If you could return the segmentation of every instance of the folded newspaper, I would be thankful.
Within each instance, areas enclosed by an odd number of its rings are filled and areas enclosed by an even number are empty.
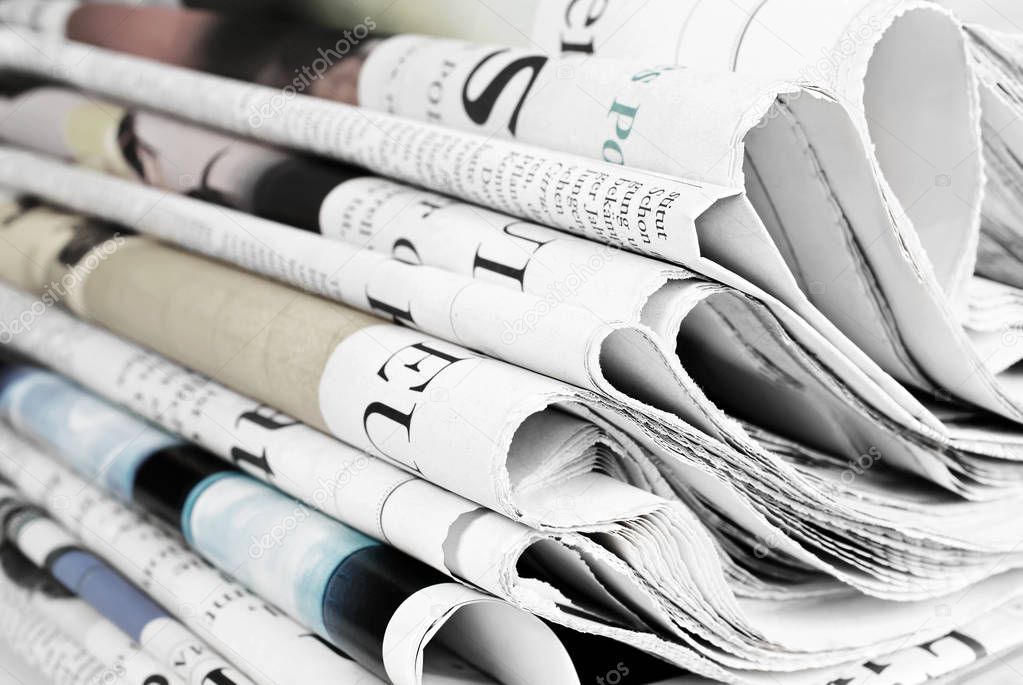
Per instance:
[[[609,538],[598,546],[583,540],[567,538],[591,564],[604,562],[605,568],[591,567],[594,574],[589,593],[600,587],[605,596],[603,618],[593,617],[584,622],[567,620],[563,609],[546,615],[550,618],[617,638],[671,659],[680,665],[720,678],[754,678],[712,666],[708,656],[732,668],[743,668],[738,664],[761,665],[769,659],[780,669],[804,668],[849,660],[855,655],[888,651],[911,635],[922,639],[923,635],[939,636],[948,630],[949,622],[920,626],[921,617],[932,614],[938,607],[951,600],[947,597],[894,604],[840,591],[817,582],[794,588],[781,596],[812,598],[823,595],[829,599],[826,603],[805,605],[804,611],[792,611],[792,627],[785,632],[775,617],[766,622],[764,618],[773,614],[770,599],[744,599],[731,589],[720,567],[710,562],[716,557],[722,566],[727,559],[717,553],[709,535],[703,534],[704,552],[693,555],[693,527],[698,523],[677,498],[673,505],[669,500],[650,510],[642,527],[622,527],[631,517],[624,514],[611,525],[604,524],[600,532]],[[23,216],[8,221],[5,237],[14,241],[20,253],[33,254],[35,264],[51,263],[43,254],[62,254],[66,260],[74,250],[78,252],[77,260],[91,268],[76,272],[84,281],[69,292],[65,302],[74,307],[76,299],[90,317],[112,325],[145,343],[167,350],[170,354],[202,368],[212,369],[215,374],[256,394],[267,392],[260,388],[289,369],[292,375],[304,373],[315,379],[316,368],[322,365],[328,371],[347,356],[363,360],[361,367],[366,368],[367,351],[377,350],[385,355],[381,365],[370,362],[369,368],[396,372],[399,368],[388,363],[386,358],[407,348],[398,347],[393,350],[387,345],[419,344],[418,352],[408,359],[421,365],[431,358],[440,359],[440,369],[431,369],[425,379],[443,379],[442,373],[459,361],[472,361],[470,368],[454,377],[464,394],[475,385],[479,370],[489,368],[484,358],[467,359],[456,356],[464,353],[439,341],[423,343],[423,335],[381,323],[360,329],[367,331],[365,345],[353,345],[359,338],[358,334],[340,332],[344,338],[333,359],[315,364],[311,373],[308,366],[314,359],[305,354],[305,362],[295,357],[295,347],[289,338],[278,339],[273,320],[286,320],[296,335],[304,336],[306,349],[313,351],[319,346],[310,336],[316,330],[333,338],[339,333],[331,333],[326,321],[334,305],[319,304],[316,316],[300,314],[303,308],[313,308],[315,302],[283,287],[262,283],[256,291],[256,280],[238,272],[149,244],[143,238],[115,236],[104,242],[110,234],[97,225],[82,224],[80,219],[46,210],[14,208]],[[229,291],[235,298],[247,292],[251,303],[260,302],[270,310],[270,324],[258,318],[251,325],[264,329],[270,326],[267,337],[251,353],[259,356],[245,359],[250,353],[233,349],[228,338],[223,338],[221,351],[189,342],[189,333],[181,325],[186,319],[195,322],[207,305],[191,296],[192,288],[200,288],[207,301],[218,302],[217,307],[230,306],[222,299]],[[513,445],[508,457],[518,457],[521,465],[535,464],[539,471],[524,474],[554,482],[566,482],[598,488],[599,497],[574,502],[573,517],[577,518],[613,492],[578,470],[586,462],[557,460],[542,456],[561,443],[544,446],[552,440],[565,440],[569,435],[549,424],[547,431],[536,430],[528,420],[521,425],[534,428],[516,450]],[[483,424],[475,422],[484,416],[498,417],[501,424],[507,424],[509,415],[491,400],[486,393],[474,393],[475,410],[458,400],[457,387],[439,396],[431,394],[416,403],[413,415],[417,418],[441,408],[454,411],[456,417],[462,412],[474,411],[468,423],[458,420],[443,422],[448,439],[455,434],[461,434],[458,443],[471,443]],[[956,620],[972,618],[1004,601],[1018,583],[1014,573],[1002,573],[958,595]],[[318,412],[298,417],[322,426],[331,422],[324,417],[342,416],[347,410],[323,388],[336,388],[346,395],[364,383],[350,380],[360,371],[354,361],[326,386],[320,381],[321,399]],[[871,612],[890,621],[888,638],[880,637],[877,624],[872,623],[861,637],[850,636],[845,624],[828,626],[830,619],[818,611],[826,606],[828,615],[838,606],[847,603],[850,611]],[[700,625],[703,631],[712,626],[720,633],[720,649],[709,650],[698,643],[689,645],[696,651],[683,650],[680,644],[654,639],[648,628],[636,630],[644,623],[660,626],[661,632],[674,623],[678,642],[686,642],[682,625]],[[408,436],[423,436],[421,449],[416,449],[417,461],[411,464],[401,460],[400,455],[391,455],[392,460],[404,467],[426,476],[440,477],[440,462],[433,468],[425,468],[429,453],[438,454],[436,446],[430,450],[429,423],[409,424]],[[147,253],[163,255],[147,262],[152,266],[146,271],[151,285],[131,285],[119,281],[112,267],[131,253],[135,263]],[[768,652],[727,625],[736,621],[747,630],[769,631],[771,641],[782,640],[789,647]],[[367,440],[365,410],[359,404],[357,430],[344,429],[345,423],[336,423],[343,428],[338,434],[370,450],[381,444]],[[663,566],[671,557],[664,546],[665,540],[688,538],[687,545],[676,548],[684,562],[670,567]],[[26,218],[38,227],[49,224],[51,234],[47,237],[41,229],[25,232],[24,237],[37,236],[35,245],[31,240],[22,243],[19,227]],[[1000,561],[1010,566],[1010,557],[1004,553],[989,557],[983,562],[984,571],[1001,570]],[[449,479],[451,483],[465,485],[472,477],[467,461]],[[27,333],[35,334],[55,318],[56,312],[50,311],[32,323]],[[562,582],[557,588],[570,596],[579,596],[580,587]],[[291,402],[301,411],[317,400],[304,400],[293,392]],[[695,571],[702,568],[704,572],[690,583],[678,574],[684,570]],[[118,313],[133,312],[132,321],[156,327],[152,334],[123,316],[114,316]],[[346,316],[340,330],[348,332],[358,316],[353,312]],[[615,444],[606,438],[604,459],[609,466],[608,457],[614,458]],[[643,535],[644,526],[659,523],[659,533]],[[496,362],[489,362],[493,372],[483,377],[492,382],[499,369]],[[165,294],[180,293],[175,302],[159,303]],[[572,453],[582,445],[570,446],[578,440],[573,438],[561,449]],[[487,492],[478,485],[466,490],[481,497]],[[619,505],[625,501],[626,490],[616,489],[620,494],[613,497]],[[116,241],[124,241],[112,253],[99,256]],[[12,344],[28,343],[28,338],[23,334],[12,338]],[[573,400],[585,407],[586,398],[578,390]],[[806,625],[817,623],[820,627],[811,634],[805,634]],[[288,352],[274,352],[273,345],[288,344]],[[195,330],[211,330],[218,325],[211,321]],[[253,311],[252,304],[244,305],[238,303],[233,309]],[[705,491],[713,497],[715,489],[712,482],[707,482]],[[441,451],[448,461],[455,456],[448,447]],[[772,540],[769,544],[787,547],[784,540]],[[23,306],[12,310],[12,314],[32,310]],[[226,365],[216,358],[222,355],[232,359]],[[589,522],[589,530],[593,531],[600,518]],[[49,276],[57,280],[61,278],[57,271],[50,271]],[[141,316],[144,308],[158,316]],[[25,351],[37,350],[39,345],[29,344]],[[557,414],[550,414],[546,420],[557,422]],[[850,637],[860,644],[849,649]],[[839,633],[845,646],[838,650]],[[282,310],[279,303],[286,297],[287,304]],[[111,359],[111,354],[105,353],[98,358]],[[155,290],[151,287],[156,281],[162,284]],[[632,628],[624,629],[616,626],[632,624]],[[989,515],[995,514],[994,510],[981,509]],[[312,328],[301,321],[316,322]],[[116,377],[122,374],[106,373],[106,377]],[[797,563],[805,569],[804,574],[812,567]],[[508,382],[497,382],[511,389]],[[582,420],[577,414],[574,422]],[[279,288],[281,295],[273,295]],[[616,611],[609,602],[619,607]],[[95,246],[90,253],[88,245]],[[543,413],[530,418],[543,417]]]
[[[144,3],[0,1],[0,213],[0,441],[0,591],[12,607],[2,635],[24,660],[54,681],[509,683],[980,683],[1023,644],[1023,551],[1011,523],[1023,509],[1023,142],[1023,32],[1014,6],[965,0],[773,0],[427,1],[195,0]]]
[[[852,231],[892,217],[917,227],[920,245],[914,258],[933,268],[937,285],[962,312],[975,261],[983,179],[978,145],[976,79],[967,64],[964,39],[953,16],[930,2],[903,0],[714,3],[707,0],[643,2],[639,0],[492,2],[482,11],[472,3],[361,2],[319,3],[289,3],[288,11],[314,4],[347,32],[300,31],[272,24],[255,26],[250,19],[168,8],[130,8],[100,3],[54,12],[48,21],[35,24],[78,40],[264,83],[333,99],[357,97],[365,105],[458,125],[459,121],[555,148],[569,146],[609,160],[700,178],[726,177],[742,186],[744,154],[714,149],[714,144],[733,146],[747,136],[746,181],[762,220],[778,232],[813,215]],[[657,97],[656,92],[681,84],[700,89],[696,98],[715,105],[705,110],[679,107],[685,100]],[[472,46],[413,37],[386,39],[376,47],[377,31],[433,33],[499,45]],[[843,103],[850,132],[877,150],[843,155],[859,145],[843,133],[842,108],[829,108],[819,100],[835,99]],[[883,168],[887,197],[879,198],[868,177],[854,169],[874,162]],[[146,25],[174,25],[175,44],[147,39]],[[268,45],[262,56],[241,63],[232,56],[255,40]],[[280,107],[252,110],[254,126],[280,112]],[[800,266],[819,273],[827,267],[803,255]],[[234,3],[214,0],[194,3],[229,10]],[[710,73],[702,76],[670,65],[692,66]],[[935,100],[943,103],[937,116],[929,105]],[[734,262],[738,252],[716,252]],[[604,58],[626,58],[634,63],[607,62]],[[871,214],[871,201],[886,212]]]
[[[946,444],[951,443],[953,450],[979,454],[979,460],[969,465],[964,476],[968,479],[979,477],[990,484],[1004,478],[997,471],[1014,471],[1015,465],[1000,464],[990,458],[1011,454],[1013,441],[1004,437],[990,419],[982,416],[974,417],[971,422],[986,424],[998,437],[985,440],[992,433],[974,430],[966,417],[943,426],[937,417],[862,354],[812,307],[799,307],[814,323],[814,328],[809,330],[805,321],[789,324],[798,336],[815,338],[813,354],[832,361],[838,351],[844,353],[843,359],[834,363],[846,365],[850,359],[858,360],[859,371],[842,371],[844,381],[867,394],[866,402],[882,413],[909,423],[906,427],[911,434],[917,432]],[[132,58],[118,58],[95,51],[81,51],[70,44],[58,47],[66,54],[93,64],[94,69],[75,71],[74,82],[102,89],[111,95],[155,104],[182,90],[203,91],[205,97],[198,108],[189,107],[189,114],[206,122],[240,130],[246,129],[245,117],[240,113],[253,98],[273,98],[276,93],[266,88],[244,87],[235,82],[214,78],[204,78],[171,69],[163,69]],[[384,130],[378,127],[361,132],[368,119],[366,114],[356,114],[342,105],[321,103],[309,98],[299,98],[290,103],[288,121],[297,124],[279,130],[281,139],[297,147],[337,155],[350,161],[364,161],[375,167],[374,161],[382,158],[369,155],[370,138]],[[936,396],[944,400],[961,397],[1010,417],[1016,417],[1020,410],[1013,396],[1019,388],[1012,371],[1006,372],[1004,382],[1000,383],[983,369],[977,370],[978,361],[950,366],[947,370],[957,378],[954,393],[946,390],[936,392]],[[351,158],[352,146],[337,143],[333,137],[319,137],[312,145],[308,136],[328,115],[332,126],[347,121],[361,130],[355,134],[367,157]],[[721,269],[705,258],[697,258],[698,269],[755,295],[763,294],[750,284]],[[805,412],[820,413],[823,408],[819,402],[806,402],[804,394],[796,393],[789,399]],[[835,422],[827,416],[821,416],[819,421],[809,425],[799,421],[796,430],[802,430],[804,434],[795,436],[807,440],[806,432]],[[933,476],[947,486],[963,491],[972,497],[981,497],[980,493],[970,492],[972,483],[952,483],[949,476]],[[831,450],[843,451],[843,447],[836,445],[835,436],[814,435],[811,439]],[[763,423],[773,423],[761,415],[770,408],[758,402],[756,406],[742,409],[755,413],[753,418]],[[516,186],[515,195],[519,199],[534,198],[542,203],[544,199]],[[649,298],[649,290],[644,289],[641,302],[629,301],[630,315]],[[852,450],[854,456],[877,444],[860,441]],[[405,120],[400,126],[404,128],[415,127],[423,133],[437,129],[428,125],[416,126]],[[723,331],[715,332],[714,338],[730,337],[728,329],[742,331],[745,327],[729,326]],[[457,159],[450,159],[452,172],[461,173],[466,169],[457,163]],[[381,152],[386,151],[392,140],[384,136],[379,142]],[[427,185],[436,180],[413,174],[411,178]],[[707,346],[695,346],[694,354],[707,355]],[[23,53],[30,63],[36,60],[12,43],[12,49]],[[222,106],[209,108],[207,98],[222,102]],[[536,148],[529,148],[531,156],[543,154]],[[848,445],[848,438],[841,438],[838,442]],[[381,117],[378,122],[397,121]],[[786,412],[790,425],[793,412]],[[959,345],[952,335],[952,347]],[[476,137],[467,136],[466,140],[478,141]],[[871,385],[881,385],[883,390],[879,391]],[[936,411],[943,411],[944,407],[931,407]],[[509,149],[520,149],[509,142]],[[959,343],[967,342],[960,334]],[[621,318],[622,313],[617,311],[615,318]],[[776,424],[780,421],[776,416],[772,422]],[[755,339],[766,337],[760,333]],[[776,389],[772,382],[771,393]]]
[[[980,166],[976,80],[967,67],[964,42],[953,19],[933,5],[906,2],[814,3],[814,12],[829,13],[827,30],[841,46],[854,37],[864,41],[854,55],[844,55],[842,75],[797,69],[797,64],[763,65],[764,56],[777,56],[777,45],[757,45],[757,30],[741,34],[755,46],[727,63],[741,74],[663,67],[670,55],[638,54],[626,48],[630,29],[648,31],[651,16],[688,16],[685,35],[726,38],[746,27],[736,17],[714,16],[709,3],[632,3],[619,0],[591,19],[599,56],[550,58],[551,37],[539,28],[535,39],[542,49],[519,50],[418,36],[372,37],[368,29],[349,57],[308,74],[309,46],[329,44],[329,31],[277,23],[262,23],[195,10],[120,7],[96,2],[74,9],[61,27],[68,38],[154,59],[320,97],[486,134],[491,139],[506,138],[746,192],[740,196],[717,200],[697,217],[699,252],[769,290],[807,317],[811,303],[894,376],[926,391],[957,395],[993,411],[1020,415],[1018,391],[991,378],[1023,358],[1023,343],[1008,345],[987,326],[973,330],[970,304],[998,311],[1000,328],[1023,325],[1013,308],[998,304],[1014,290],[1003,287],[971,288],[979,238]],[[672,210],[659,196],[635,196],[641,212],[626,225],[639,229],[624,244],[678,261],[686,255],[658,245]],[[249,107],[248,125],[257,135],[269,120],[285,118],[289,103],[282,96]],[[715,47],[701,43],[683,63],[708,68],[725,56],[702,54]],[[785,26],[786,8],[761,7],[753,29],[767,21]],[[930,37],[929,59],[925,64],[899,53]],[[148,26],[175,26],[173,44],[149,39]],[[558,2],[538,5],[537,27],[551,25]],[[242,64],[232,57],[251,43],[265,47]],[[962,371],[980,365],[987,371],[964,388]],[[941,117],[924,112],[928,101],[942,98]],[[603,43],[599,38],[627,17],[623,29]],[[906,148],[927,153],[924,162],[904,153]],[[740,66],[745,60],[757,65],[750,75]],[[787,82],[756,73],[791,75]],[[606,227],[596,238],[614,239]],[[630,62],[604,57],[628,54]],[[912,123],[927,115],[928,127]],[[707,106],[685,107],[696,99]]]

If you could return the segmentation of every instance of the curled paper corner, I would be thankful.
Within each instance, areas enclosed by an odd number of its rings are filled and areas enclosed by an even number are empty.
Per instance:
[[[516,685],[544,682],[571,684],[580,682],[568,653],[552,630],[538,618],[503,601],[455,583],[447,583],[427,588],[411,596],[399,606],[388,625],[384,638],[383,655],[386,672],[395,685],[440,685],[457,673],[460,682],[492,683],[497,682]],[[470,668],[480,671],[475,677],[466,673]]]

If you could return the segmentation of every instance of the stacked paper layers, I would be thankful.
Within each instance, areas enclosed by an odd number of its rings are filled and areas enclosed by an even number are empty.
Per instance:
[[[313,683],[620,683],[883,684],[983,681],[1023,643],[1023,187],[1023,16],[979,0],[597,0],[404,0],[135,3],[0,0],[0,583],[2,639],[47,682],[207,685]]]

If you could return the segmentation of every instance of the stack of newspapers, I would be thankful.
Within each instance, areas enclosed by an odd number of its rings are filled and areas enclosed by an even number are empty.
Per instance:
[[[1020,682],[1023,665],[1023,4],[1007,0],[0,0],[0,671],[63,685],[697,685],[895,685]]]

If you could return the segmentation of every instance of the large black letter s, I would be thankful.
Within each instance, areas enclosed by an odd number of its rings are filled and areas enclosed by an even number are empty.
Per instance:
[[[511,80],[523,69],[530,69],[532,74],[528,84],[521,95],[510,120],[508,127],[513,136],[516,134],[517,122],[522,107],[541,70],[548,61],[547,57],[540,55],[528,56],[517,59],[508,64],[490,83],[476,99],[472,99],[469,95],[470,84],[479,70],[494,57],[508,51],[508,49],[500,49],[487,56],[476,65],[466,79],[462,93],[463,106],[467,115],[475,123],[481,125],[487,121],[500,96]]]

